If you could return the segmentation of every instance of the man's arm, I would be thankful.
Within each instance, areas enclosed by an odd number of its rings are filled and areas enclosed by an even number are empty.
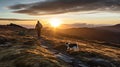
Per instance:
[[[35,29],[37,29],[37,25],[36,23]]]

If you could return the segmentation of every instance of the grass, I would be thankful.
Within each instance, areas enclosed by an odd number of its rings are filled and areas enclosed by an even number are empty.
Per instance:
[[[38,40],[34,37],[30,35],[25,36],[27,35],[25,35],[21,36],[16,33],[16,31],[14,31],[14,34],[12,34],[8,32],[3,32],[5,33],[9,33],[9,35],[7,34],[0,34],[1,35],[5,37],[3,38],[5,38],[13,45],[10,47],[0,47],[0,67],[68,67],[68,65],[62,61],[54,57],[54,55],[46,49],[45,49],[39,46],[41,45]]]
[[[105,59],[116,65],[118,67],[120,66],[120,48],[104,45],[94,42],[85,41],[76,39],[72,39],[71,37],[61,36],[55,35],[57,36],[53,37],[50,35],[43,35],[43,41],[39,41],[33,36],[36,35],[34,31],[33,33],[33,30],[26,30],[28,31],[24,34],[28,34],[22,36],[18,34],[18,31],[5,30],[3,33],[3,30],[0,30],[0,36],[1,36],[7,39],[7,41],[11,43],[12,46],[10,47],[0,47],[0,67],[70,67],[69,65],[58,59],[54,57],[54,55],[46,49],[40,47],[41,44],[46,45],[59,51],[60,52],[69,54],[66,51],[65,41],[66,42],[74,42],[72,43],[78,42],[80,50],[81,51],[75,52],[71,52],[69,55],[78,59],[84,62],[86,62],[91,58],[100,58]],[[45,34],[44,32],[43,34]]]
[[[5,63],[6,64],[9,60],[9,63],[11,63],[9,66],[13,65],[11,66],[15,67],[13,66],[18,67],[34,67],[35,65],[39,65],[41,67],[62,67],[61,62],[60,63],[58,59],[53,56],[55,55],[53,55],[47,50],[41,47],[36,45],[37,46],[33,45],[35,46],[27,45],[32,47],[23,48],[19,48],[23,45],[18,45],[15,47],[13,47],[5,49],[1,51],[0,52],[0,61],[1,63]],[[4,67],[3,65],[2,67]]]
[[[120,48],[109,46],[96,43],[89,42],[85,41],[73,40],[69,40],[69,38],[65,39],[53,38],[52,40],[51,37],[46,37],[46,39],[54,43],[53,48],[59,51],[64,53],[68,53],[66,50],[65,42],[69,42],[67,41],[72,42],[74,42],[72,43],[78,42],[80,51],[76,52],[71,52],[68,54],[84,62],[86,62],[90,60],[88,59],[95,58],[99,58],[104,59],[109,61],[115,65],[117,66],[115,67],[119,67],[120,66],[119,62],[120,64],[120,51],[119,53],[120,49]]]

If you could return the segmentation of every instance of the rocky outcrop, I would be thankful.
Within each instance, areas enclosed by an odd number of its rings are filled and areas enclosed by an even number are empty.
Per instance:
[[[86,63],[91,67],[115,67],[112,63],[106,60],[97,58],[93,58],[91,59]]]

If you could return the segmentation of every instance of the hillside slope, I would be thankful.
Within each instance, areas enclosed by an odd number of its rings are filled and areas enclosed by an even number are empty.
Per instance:
[[[65,29],[57,32],[60,32],[57,34],[64,36],[66,36],[72,38],[82,39],[93,40],[104,41],[110,43],[115,43],[120,44],[120,40],[119,42],[120,38],[120,32],[116,32],[110,31],[112,29],[108,30],[99,28],[100,29],[96,28],[73,28],[69,29]]]
[[[56,56],[48,49],[50,48],[51,49],[59,52],[54,53],[57,55],[57,54],[61,53],[68,56],[75,58],[76,60],[80,60],[82,63],[83,64],[89,67],[92,67],[98,62],[105,65],[108,67],[119,67],[120,65],[120,50],[119,48],[105,45],[103,45],[96,43],[92,43],[88,41],[82,41],[81,39],[77,39],[77,37],[75,41],[75,39],[71,40],[73,38],[69,36],[67,36],[67,38],[63,36],[59,36],[59,38],[55,36],[56,37],[50,36],[49,37],[50,32],[49,34],[46,30],[47,34],[43,33],[45,32],[43,31],[41,40],[36,38],[36,32],[35,34],[34,30],[27,30],[29,29],[13,26],[11,27],[13,28],[4,28],[4,25],[1,29],[0,27],[0,67],[73,67],[70,65],[76,65],[76,64],[70,64],[66,63],[62,60],[58,58],[54,57]],[[80,50],[76,52],[70,51],[72,52],[67,52],[65,44],[67,42],[76,43],[76,41],[78,45]],[[46,46],[49,47],[49,48],[45,48],[42,46]],[[103,62],[99,61],[96,61],[100,59],[101,59]],[[51,31],[51,33],[53,32],[55,35],[55,33],[56,32]],[[78,61],[75,61],[75,63],[79,63]],[[78,32],[79,30],[78,28],[78,30],[76,29]],[[105,64],[108,63],[108,65]],[[94,63],[89,63],[92,62]],[[101,67],[100,65],[99,67]],[[69,33],[69,30],[68,31]],[[78,65],[80,64],[77,64]]]
[[[117,25],[109,26],[97,27],[95,28],[97,29],[106,30],[104,31],[109,31],[113,32],[120,33],[120,24],[115,24]]]
[[[15,26],[11,25],[13,26],[0,26],[0,67],[69,67],[69,66],[60,60],[54,57],[54,55],[46,49],[41,47],[40,45],[41,45],[37,39],[31,35],[28,35],[28,30],[25,28],[19,26]],[[21,31],[23,31],[24,29],[24,32],[21,33]]]

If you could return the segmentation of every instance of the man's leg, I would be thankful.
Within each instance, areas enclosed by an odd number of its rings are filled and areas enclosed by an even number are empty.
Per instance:
[[[37,35],[39,39],[40,37],[40,33],[37,29]]]
[[[41,29],[39,32],[39,37],[41,37]]]

